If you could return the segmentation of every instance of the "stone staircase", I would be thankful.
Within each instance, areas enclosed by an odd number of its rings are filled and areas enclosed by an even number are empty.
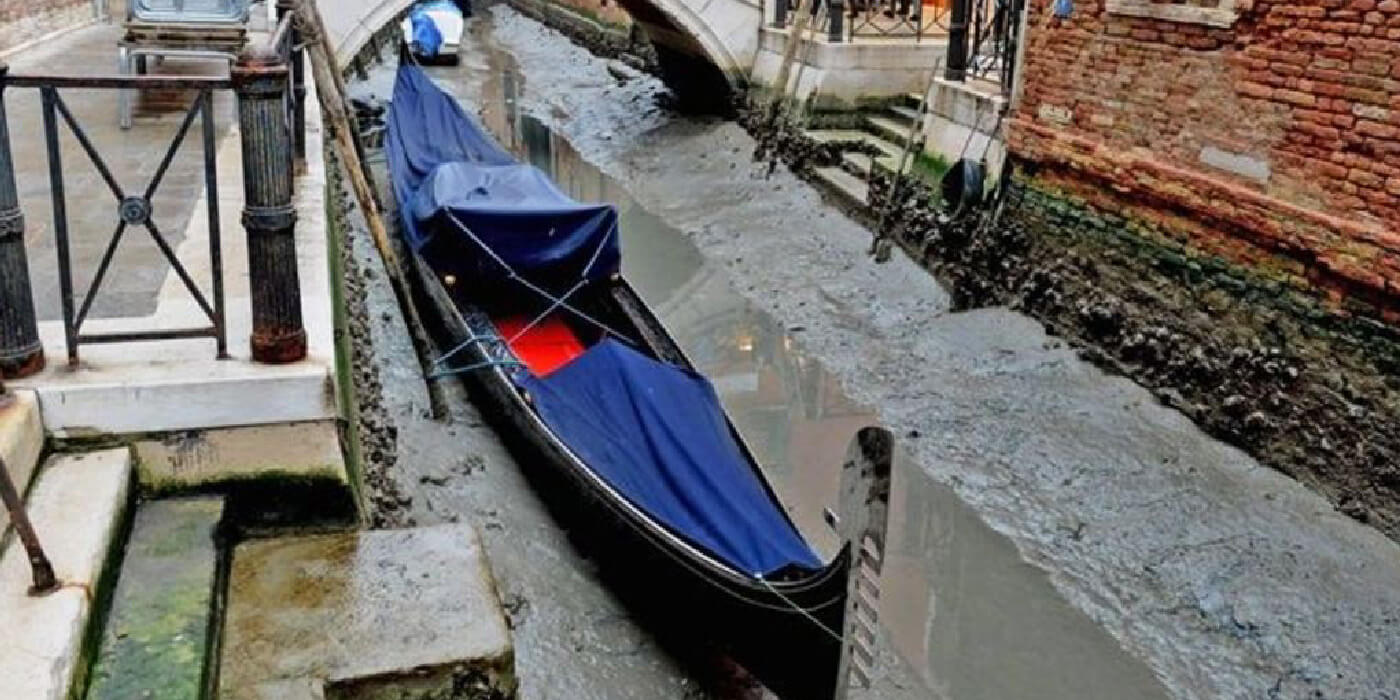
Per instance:
[[[342,700],[392,697],[400,700],[515,697],[513,643],[479,536],[469,523],[379,532],[360,530],[334,423],[310,422],[113,439],[98,450],[60,441],[56,447],[76,451],[45,454],[47,434],[34,392],[17,392],[0,411],[0,453],[24,498],[29,518],[61,585],[52,593],[32,595],[29,558],[19,538],[9,531],[0,542],[0,634],[10,641],[0,649],[0,698],[19,700],[186,698]]]
[[[869,178],[873,167],[877,172],[889,174],[897,171],[906,146],[909,142],[911,125],[918,117],[919,95],[905,95],[901,102],[887,106],[880,111],[861,114],[859,120],[860,128],[815,128],[807,130],[807,135],[820,143],[835,143],[852,146],[842,152],[840,165],[816,168],[814,172],[818,181],[834,194],[850,204],[864,206],[869,204]],[[922,151],[915,142],[905,167],[905,173],[912,171]]]

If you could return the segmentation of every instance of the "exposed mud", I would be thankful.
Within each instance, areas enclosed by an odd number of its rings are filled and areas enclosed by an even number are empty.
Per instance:
[[[328,164],[328,206],[332,209],[331,224],[344,239],[339,247],[346,312],[346,326],[351,352],[350,366],[356,413],[356,429],[353,434],[358,441],[367,510],[371,526],[377,528],[401,527],[414,524],[407,512],[413,500],[404,494],[393,477],[398,458],[397,442],[398,429],[384,401],[370,306],[373,297],[377,296],[380,308],[385,300],[371,291],[388,283],[375,279],[383,273],[364,265],[356,254],[354,232],[367,230],[363,216],[351,195],[341,166],[333,158]]]
[[[1162,402],[1185,413],[1211,434],[1245,449],[1262,462],[1320,491],[1341,511],[1400,540],[1400,347],[1392,330],[1374,326],[1364,337],[1327,328],[1337,322],[1321,310],[1303,309],[1307,316],[1274,307],[1268,298],[1245,279],[1225,273],[1212,274],[1189,262],[1179,266],[1044,218],[1044,195],[1014,185],[999,219],[942,226],[905,225],[902,242],[951,285],[956,309],[1002,304],[1039,318],[1053,333],[1083,348],[1086,359],[1127,375],[1153,391]]]
[[[548,123],[590,161],[628,188],[638,202],[686,233],[707,258],[721,262],[739,291],[796,333],[805,352],[836,374],[848,395],[879,410],[929,476],[948,484],[992,526],[1014,539],[1025,560],[1047,570],[1061,593],[1145,661],[1175,697],[1374,698],[1399,697],[1400,549],[1376,532],[1340,515],[1313,493],[1199,431],[1181,412],[1163,407],[1157,395],[1092,367],[1029,316],[1003,307],[953,312],[1011,296],[971,293],[952,266],[935,269],[954,283],[951,294],[936,285],[923,267],[898,254],[887,265],[873,265],[865,255],[871,233],[835,211],[785,166],[754,165],[755,140],[730,121],[682,118],[650,109],[666,91],[649,77],[618,84],[604,64],[515,12],[495,7],[490,35],[516,58],[529,88],[517,107]],[[1167,309],[1141,319],[1100,296],[1065,302],[1074,289],[1050,287],[1060,293],[1063,318],[1100,331],[1083,335],[1100,347],[1141,346],[1126,356],[1172,380],[1181,371],[1170,353],[1210,339],[1226,350],[1213,375],[1220,382],[1255,382],[1288,395],[1289,367],[1305,372],[1281,342],[1251,344],[1229,337],[1159,334],[1152,328],[1170,320]],[[967,280],[1002,273],[998,248],[967,244]],[[1244,428],[1257,410],[1258,395],[1233,388],[1247,403],[1219,401],[1218,409]],[[1043,249],[1022,245],[1023,256],[1040,255]],[[1052,325],[1063,339],[1076,335]]]
[[[1135,239],[1121,220],[1088,212],[1089,225],[1078,215],[1057,216],[1071,206],[1018,180],[1008,184],[996,210],[945,223],[939,195],[928,185],[908,177],[900,183],[898,206],[891,209],[885,231],[950,289],[954,311],[1005,305],[1042,321],[1050,334],[1066,339],[1091,362],[1134,379],[1215,436],[1248,451],[1253,457],[1320,492],[1341,511],[1400,541],[1400,331],[1362,316],[1339,311],[1238,270],[1190,258]],[[756,138],[754,157],[771,173],[779,161],[808,180],[813,167],[839,164],[842,145],[813,141],[796,121],[774,105],[740,98],[739,122]],[[871,202],[886,203],[893,178],[878,174],[872,179]],[[870,226],[879,226],[883,207],[872,205],[847,212]]]

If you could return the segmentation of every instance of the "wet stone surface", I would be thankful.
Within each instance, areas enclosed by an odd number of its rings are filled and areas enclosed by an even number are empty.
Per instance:
[[[145,698],[156,700],[183,700],[202,696],[217,554],[215,536],[224,508],[221,496],[153,501],[140,505],[127,546],[87,697],[94,700],[122,700]]]
[[[325,682],[328,697],[351,697],[350,688],[374,688],[451,686],[453,677],[472,675],[484,680],[474,698],[507,697],[514,685],[511,640],[483,548],[473,528],[464,524],[247,541],[235,547],[231,569],[218,697],[235,700],[300,698],[305,689]],[[433,697],[432,693],[410,694],[401,697]]]

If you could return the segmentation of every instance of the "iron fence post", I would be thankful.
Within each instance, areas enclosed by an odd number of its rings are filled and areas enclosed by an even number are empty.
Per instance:
[[[790,0],[775,0],[774,13],[774,28],[781,28],[785,27],[787,23],[788,7]]]
[[[32,296],[24,238],[25,224],[18,197],[4,98],[9,69],[7,64],[0,62],[0,375],[7,377],[21,377],[33,374],[42,369],[45,363]]]
[[[291,45],[290,62],[293,101],[293,138],[296,157],[299,163],[304,163],[306,155],[306,122],[305,101],[307,90],[305,79],[306,69],[304,58],[303,39],[297,22],[292,21],[290,41]],[[296,0],[277,0],[278,18],[296,11]]]
[[[844,4],[842,0],[828,0],[829,4],[828,12],[829,18],[829,32],[828,37],[830,42],[835,43],[839,43],[843,41],[844,35]]]
[[[306,333],[303,325],[294,233],[297,214],[292,204],[293,174],[292,141],[284,99],[288,84],[288,65],[274,48],[258,47],[244,50],[231,73],[238,98],[244,175],[245,203],[242,220],[247,234],[253,322],[251,341],[253,359],[267,363],[290,363],[306,357]]]
[[[965,80],[968,62],[968,24],[973,0],[953,0],[949,28],[947,55],[945,63],[945,80],[961,82]]]

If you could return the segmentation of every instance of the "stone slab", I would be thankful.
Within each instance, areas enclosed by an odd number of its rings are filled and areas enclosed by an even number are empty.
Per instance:
[[[839,167],[825,167],[815,169],[814,174],[824,182],[837,194],[847,199],[853,204],[864,206],[868,203],[869,193],[869,188],[867,183]]]
[[[57,592],[33,598],[27,594],[31,581],[27,557],[17,538],[8,544],[0,561],[0,636],[11,642],[0,646],[0,679],[4,679],[4,696],[29,700],[56,700],[66,698],[80,666],[82,640],[91,609],[91,599],[119,530],[128,499],[131,465],[129,450],[123,448],[77,455],[60,455],[48,461],[28,499],[29,513],[42,544],[63,586]]]
[[[89,687],[87,700],[126,700],[134,697],[150,700],[182,700],[201,697],[217,565],[216,530],[223,513],[223,497],[157,500],[142,505],[136,514]]]
[[[36,397],[31,391],[13,392],[13,403],[0,409],[0,454],[3,458],[11,479],[21,494],[25,492],[32,478],[44,445],[44,431]],[[8,539],[10,530],[10,517],[7,510],[0,508],[0,545]]]
[[[911,123],[894,117],[880,116],[867,116],[867,120],[875,134],[898,147],[902,149],[909,140],[911,132]],[[920,130],[914,129],[915,134]]]
[[[348,485],[348,477],[335,424],[331,420],[175,433],[160,439],[135,442],[139,478],[143,486],[159,492],[234,481],[268,478],[327,479]]]
[[[432,697],[410,692],[428,679],[467,673],[479,674],[506,696],[514,696],[513,644],[478,534],[470,525],[456,524],[414,529],[374,531],[248,541],[235,548],[231,570],[218,697],[233,700],[316,697],[318,691],[332,698],[348,687],[397,688],[412,693],[394,698]]]

